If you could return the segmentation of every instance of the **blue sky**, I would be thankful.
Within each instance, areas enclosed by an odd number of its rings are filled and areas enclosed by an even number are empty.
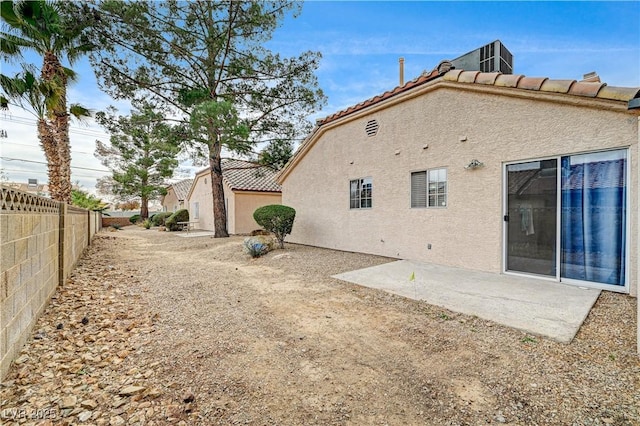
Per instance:
[[[501,40],[514,56],[514,72],[530,76],[580,80],[585,73],[596,71],[608,85],[640,87],[640,2],[475,2],[307,1],[297,19],[287,18],[268,46],[286,56],[309,50],[319,51],[324,55],[317,74],[321,88],[329,98],[325,108],[309,118],[314,119],[328,115],[393,88],[398,84],[398,57],[405,58],[405,80],[414,79],[424,70],[431,71],[442,59],[452,59],[497,39]],[[0,114],[0,127],[8,132],[8,138],[1,139],[1,157],[45,162],[38,144],[32,115],[12,108],[10,115]],[[89,190],[94,191],[95,179],[109,173],[94,171],[105,169],[93,156],[96,138],[109,139],[99,127],[91,122],[84,125],[74,124],[71,131],[73,179]],[[84,61],[74,67],[82,75],[79,82],[70,89],[69,98],[97,111],[111,104],[126,108],[126,103],[115,102],[99,90],[88,62]],[[1,159],[0,165],[11,180],[24,181],[30,177],[46,182],[46,165]],[[2,63],[2,73],[11,74],[13,67]],[[185,164],[183,177],[194,169]]]

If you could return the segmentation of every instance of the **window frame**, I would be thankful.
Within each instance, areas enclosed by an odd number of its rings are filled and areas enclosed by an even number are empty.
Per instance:
[[[449,193],[448,188],[448,181],[449,179],[447,167],[436,167],[432,168],[417,170],[410,172],[410,209],[446,209],[448,206],[448,197]],[[413,177],[416,174],[424,174],[424,201],[424,205],[418,205],[414,206]],[[443,182],[439,179],[432,181],[430,177],[431,172],[439,172],[443,170],[445,174]],[[432,194],[430,192],[430,183],[434,182],[436,186],[436,192]],[[439,197],[444,197],[444,205],[438,204]],[[444,183],[444,190],[440,192],[439,184]],[[431,197],[435,197],[436,204],[432,205],[431,202]]]
[[[373,180],[371,176],[359,178],[349,180],[349,209],[351,210],[372,209],[373,191]],[[356,191],[356,195],[354,198],[354,193],[352,187],[354,183],[357,185]],[[368,190],[368,196],[362,194]],[[367,205],[363,205],[363,200]],[[368,184],[368,188],[364,186]],[[353,205],[355,201],[357,205]]]

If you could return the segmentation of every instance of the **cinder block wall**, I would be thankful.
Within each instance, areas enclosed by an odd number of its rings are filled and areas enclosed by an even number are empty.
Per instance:
[[[132,225],[128,217],[102,217],[102,227],[108,227],[114,224],[116,224],[122,227]]]
[[[54,201],[0,186],[0,258],[0,381],[7,374],[10,365],[22,348],[37,320],[55,291],[58,284],[66,279],[93,235],[100,230],[100,213],[92,212],[64,205]]]
[[[80,256],[89,244],[89,217],[87,210],[67,205],[65,206],[64,227],[64,237],[62,258],[63,260],[61,263],[64,268],[62,272],[62,279],[68,277]]]

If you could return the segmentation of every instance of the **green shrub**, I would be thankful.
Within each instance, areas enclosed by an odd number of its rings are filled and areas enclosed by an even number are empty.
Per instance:
[[[172,215],[172,212],[162,212],[160,213],[156,213],[151,220],[152,220],[152,224],[155,226],[164,226],[165,224],[166,219]]]
[[[189,221],[189,214],[188,210],[184,209],[179,209],[165,220],[165,225],[169,231],[176,231],[180,229],[180,225],[178,225],[178,222],[185,222]]]
[[[140,215],[139,214],[135,214],[129,218],[129,220],[132,224],[136,224],[140,219]]]
[[[152,223],[150,219],[146,219],[142,224],[142,226],[146,229],[150,229]]]
[[[121,225],[117,223],[114,223],[109,226],[112,228],[118,230],[119,230],[123,227]]]
[[[282,205],[268,205],[256,209],[253,215],[256,222],[266,230],[275,234],[276,238],[278,242],[279,248],[284,248],[284,240],[285,236],[291,233],[292,228],[295,217],[295,209]]]

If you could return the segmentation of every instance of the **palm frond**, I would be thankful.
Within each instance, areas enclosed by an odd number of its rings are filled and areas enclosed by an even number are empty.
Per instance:
[[[78,79],[78,75],[75,71],[70,68],[66,67],[62,67],[63,72],[66,77],[68,81],[72,83],[77,81]]]
[[[72,66],[78,59],[96,49],[95,45],[90,43],[86,43],[80,45],[74,46],[67,49],[66,54],[67,59]]]
[[[69,112],[71,115],[81,122],[86,121],[86,119],[92,117],[93,111],[79,104],[75,103],[70,105]]]
[[[10,26],[13,27],[20,25],[20,20],[16,14],[14,8],[14,3],[11,1],[2,1],[0,4],[0,9],[2,20]]]

